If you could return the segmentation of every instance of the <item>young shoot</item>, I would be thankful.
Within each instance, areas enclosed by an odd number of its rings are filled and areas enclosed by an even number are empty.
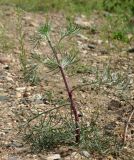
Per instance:
[[[73,117],[75,125],[75,133],[76,143],[79,143],[80,141],[80,134],[79,117],[78,110],[73,98],[73,95],[72,88],[69,84],[65,70],[67,67],[77,62],[78,61],[77,54],[75,53],[68,53],[67,51],[64,53],[60,50],[59,45],[64,38],[71,36],[75,34],[79,31],[79,28],[76,26],[71,25],[73,24],[69,24],[64,32],[62,32],[60,37],[57,43],[53,43],[51,39],[51,34],[50,36],[51,28],[50,23],[46,23],[40,27],[38,31],[40,36],[41,36],[42,40],[46,40],[48,43],[49,48],[50,46],[51,51],[52,51],[50,56],[46,58],[43,62],[49,69],[53,71],[53,70],[58,69],[61,74],[66,90],[68,97],[68,98],[70,102],[71,114]],[[61,55],[60,57],[59,59],[59,55]]]

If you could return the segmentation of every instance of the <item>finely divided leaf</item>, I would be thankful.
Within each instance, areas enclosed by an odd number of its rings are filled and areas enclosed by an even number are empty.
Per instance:
[[[61,66],[64,68],[68,67],[68,66],[77,62],[78,60],[78,58],[76,54],[67,54],[66,52],[66,54],[62,60],[61,61]]]
[[[58,69],[59,65],[55,59],[56,58],[51,58],[53,57],[45,59],[43,63],[51,70],[53,70]]]
[[[40,35],[44,38],[45,37],[46,38],[51,30],[50,24],[49,23],[45,23],[47,24],[42,25],[39,29],[38,31]]]

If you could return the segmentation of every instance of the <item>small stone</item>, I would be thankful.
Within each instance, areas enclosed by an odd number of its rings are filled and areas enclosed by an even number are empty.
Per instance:
[[[71,157],[75,157],[78,153],[77,152],[73,152],[71,155]]]
[[[80,27],[80,28],[87,29],[92,28],[93,22],[86,20],[86,18],[84,17],[76,17],[76,18],[74,22],[74,23]]]
[[[128,34],[127,36],[130,41],[133,37],[133,34]]]
[[[6,64],[3,68],[7,70],[11,69],[10,68],[9,65]]]
[[[0,63],[5,64],[7,64],[11,62],[11,59],[8,57],[4,57],[0,56]]]
[[[31,22],[29,25],[29,26],[34,27],[38,27],[38,24],[34,22]]]
[[[21,18],[26,21],[30,21],[32,18],[29,16],[24,16],[26,17]]]
[[[0,137],[6,136],[5,135],[5,133],[4,132],[0,132]]]
[[[58,154],[54,154],[49,156],[45,159],[48,160],[61,160],[61,156]]]
[[[10,156],[9,155],[8,160],[20,160],[18,157],[14,156]]]
[[[89,44],[88,43],[88,48],[93,49],[95,49],[95,45]]]
[[[24,147],[26,148],[21,147],[23,148],[15,148],[15,152],[18,154],[19,154],[26,153],[24,152],[30,153],[31,151],[29,147]]]
[[[23,147],[23,144],[19,142],[15,141],[14,142],[13,140],[12,145],[15,145],[13,146],[19,148]]]
[[[106,50],[102,50],[99,52],[103,55],[109,54],[108,53],[108,51]]]
[[[4,97],[4,95],[0,95],[0,101],[4,101],[9,99],[9,97],[5,95]]]
[[[84,150],[85,151],[81,151],[81,153],[84,157],[89,158],[90,157],[90,153]]]
[[[19,92],[17,92],[16,95],[17,98],[21,98],[22,96],[23,95]]]
[[[127,52],[132,53],[134,53],[134,48],[130,48],[130,50],[129,48]]]
[[[82,157],[79,153],[75,152],[74,151],[71,155],[71,159],[77,160],[81,160],[82,158]]]
[[[85,36],[81,34],[76,35],[79,37],[83,40],[88,41],[89,39]]]
[[[35,94],[34,96],[33,94],[32,101],[33,101],[37,104],[42,104],[43,102],[43,98],[41,94]]]
[[[103,41],[101,40],[99,40],[97,41],[99,45],[103,43]]]
[[[64,157],[64,160],[71,160],[70,157],[71,156],[66,156],[68,157]]]
[[[14,54],[18,54],[19,55],[21,53],[19,49],[15,49],[13,50]]]
[[[6,143],[6,147],[12,147],[19,148],[23,147],[23,144],[15,141],[12,142],[7,144]]]
[[[105,128],[105,133],[108,135],[112,135],[116,126],[116,123],[114,122],[112,122],[110,123],[106,125],[105,124],[104,130]]]
[[[26,87],[20,87],[16,88],[16,91],[22,92],[25,91]]]
[[[108,105],[108,110],[113,110],[111,111],[121,108],[121,103],[117,100],[111,100]]]
[[[6,80],[10,82],[14,82],[13,78],[11,77],[6,77]]]
[[[71,153],[74,149],[70,147],[63,146],[61,147],[60,147],[56,150],[58,151],[54,151],[58,153],[63,157],[65,157],[71,154]]]

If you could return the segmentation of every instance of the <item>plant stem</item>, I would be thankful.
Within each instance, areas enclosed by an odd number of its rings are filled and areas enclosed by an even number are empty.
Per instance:
[[[65,74],[64,70],[60,63],[59,59],[57,55],[57,52],[55,48],[52,44],[51,41],[48,36],[46,36],[48,43],[50,47],[51,48],[55,58],[59,66],[60,71],[65,85],[67,93],[68,93],[68,95],[71,105],[70,105],[72,113],[73,112],[75,123],[75,128],[76,126],[75,133],[76,142],[77,144],[80,140],[80,131],[79,122],[79,118],[76,106],[73,99],[72,91],[71,86],[70,88],[68,81],[67,83],[67,78]]]
[[[124,130],[123,143],[125,145],[127,137],[127,133],[129,124],[131,120],[134,113],[134,106],[133,108],[130,115],[128,119]]]

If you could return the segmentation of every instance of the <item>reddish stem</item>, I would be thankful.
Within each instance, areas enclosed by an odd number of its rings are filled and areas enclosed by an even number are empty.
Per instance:
[[[79,122],[79,118],[76,106],[73,99],[72,90],[70,87],[68,81],[67,83],[67,78],[66,76],[63,68],[60,64],[59,58],[58,58],[56,49],[55,48],[52,44],[48,37],[47,36],[47,40],[49,44],[49,45],[51,48],[56,59],[59,66],[60,71],[65,85],[67,93],[68,93],[68,95],[71,105],[70,104],[71,110],[73,113],[75,121],[75,127],[76,127],[75,131],[76,135],[75,134],[76,139],[76,143],[78,143],[80,140],[80,131]]]

